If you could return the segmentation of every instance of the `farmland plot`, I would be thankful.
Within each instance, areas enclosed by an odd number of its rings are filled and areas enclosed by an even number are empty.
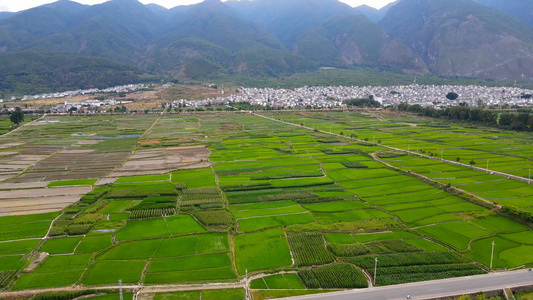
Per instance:
[[[0,219],[0,269],[11,284],[20,275],[13,289],[20,289],[83,284],[87,286],[113,284],[119,279],[132,284],[164,284],[236,282],[245,275],[274,274],[252,281],[252,288],[265,290],[314,288],[329,289],[367,287],[369,282],[361,269],[372,275],[374,259],[378,257],[382,275],[377,278],[377,285],[385,285],[486,273],[473,261],[488,265],[487,250],[493,240],[496,244],[494,268],[510,268],[533,264],[533,238],[530,228],[448,193],[444,187],[445,183],[502,204],[510,204],[530,210],[531,190],[521,183],[466,168],[408,155],[379,152],[387,149],[244,114],[163,115],[155,125],[156,116],[142,116],[138,125],[133,117],[60,118],[62,123],[42,124],[42,130],[21,128],[22,133],[0,142],[10,154],[0,157],[7,170],[0,169],[0,176],[14,176],[31,161],[40,163],[22,175],[0,185],[1,195],[74,190],[85,184],[87,190],[76,194],[82,200],[63,208],[48,207],[64,213],[54,224],[49,237],[36,249],[59,213],[41,217],[22,216],[18,219]],[[528,148],[517,151],[498,149],[498,143],[515,144],[514,139],[491,141],[478,129],[451,127],[437,128],[426,122],[402,121],[417,127],[353,113],[309,114],[296,117],[315,121],[321,129],[331,125],[333,132],[352,133],[362,139],[377,137],[383,144],[401,147],[409,140],[412,151],[440,154],[451,160],[490,160],[495,169],[510,168],[519,172]],[[422,174],[444,184],[440,188],[383,165],[372,158],[373,151],[390,157],[382,159],[399,168]],[[177,293],[168,297],[203,299],[232,299],[241,290],[216,293],[204,291]],[[34,250],[51,253],[45,263],[29,274],[18,273],[27,263],[27,255]],[[275,117],[288,119],[295,115],[275,113]],[[58,270],[60,264],[68,267],[60,275]],[[49,281],[53,275],[58,277],[56,284]],[[20,165],[13,164],[16,157],[21,159]],[[21,145],[10,147],[18,138]],[[4,200],[31,198],[23,196]],[[22,132],[35,141],[29,142]],[[70,196],[53,194],[55,198]]]

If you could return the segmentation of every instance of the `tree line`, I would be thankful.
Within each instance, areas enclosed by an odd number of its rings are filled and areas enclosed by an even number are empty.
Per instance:
[[[494,111],[475,107],[461,106],[456,106],[439,109],[431,107],[424,107],[418,104],[410,105],[407,103],[402,103],[397,107],[401,111],[406,111],[419,114],[417,115],[437,118],[441,118],[453,121],[465,122],[511,130],[524,131],[533,131],[533,115],[528,111],[515,113],[507,112],[501,113]]]

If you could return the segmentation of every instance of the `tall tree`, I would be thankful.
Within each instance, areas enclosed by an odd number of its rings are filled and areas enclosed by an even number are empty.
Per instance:
[[[24,121],[24,114],[20,108],[21,107],[16,107],[14,112],[10,115],[10,119],[14,124],[18,126],[20,123]]]

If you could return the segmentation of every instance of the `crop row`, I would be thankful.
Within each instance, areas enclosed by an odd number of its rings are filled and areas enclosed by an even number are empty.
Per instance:
[[[424,265],[443,264],[455,264],[468,262],[468,260],[459,256],[460,255],[450,252],[431,252],[429,253],[406,253],[382,255],[378,256],[378,265],[381,267],[406,266]],[[347,259],[345,260],[353,264],[361,267],[365,269],[369,269],[374,267],[375,260],[376,256],[361,256]]]
[[[328,245],[328,249],[335,255],[339,257],[351,257],[369,254],[370,253],[372,252],[366,245],[362,244],[339,244],[329,243]]]
[[[372,252],[379,254],[384,253],[399,253],[414,252],[418,252],[422,250],[402,240],[381,240],[383,241],[378,241],[366,244]]]
[[[162,209],[171,209],[176,207],[176,201],[174,197],[168,196],[161,196],[157,195],[159,196],[151,196],[147,197],[140,203],[130,210],[133,210],[131,211],[139,210]]]
[[[358,161],[345,161],[340,163],[345,166],[347,168],[351,168],[364,169],[368,168],[368,166]]]
[[[158,209],[169,209],[177,207],[175,202],[171,203],[162,203],[146,202],[142,202],[130,210],[133,211],[143,210]]]
[[[203,187],[205,188],[201,188],[187,189],[183,190],[183,194],[186,195],[204,194],[207,195],[219,195],[220,193],[220,189],[217,187]]]
[[[326,249],[324,237],[321,232],[306,232],[298,233],[290,232],[288,235],[288,239],[295,256],[296,262],[298,266],[306,266],[326,264],[334,261],[333,255]]]
[[[85,295],[96,294],[100,294],[101,292],[93,290],[83,290],[85,291],[65,292],[49,292],[38,294],[31,298],[33,300],[67,300],[81,298]]]
[[[204,197],[184,197],[180,198],[179,202],[181,206],[187,206],[200,205],[214,203],[222,203],[224,199],[220,196],[207,195]],[[193,195],[189,195],[187,196],[191,196]]]
[[[345,264],[334,264],[318,268],[302,270],[297,273],[306,287],[314,289],[320,288],[324,289],[333,288],[363,288],[368,287],[367,279],[363,272],[352,266]]]
[[[17,272],[16,270],[8,270],[6,271],[0,271],[0,288],[6,287],[11,281]]]
[[[208,227],[216,226],[221,227],[225,227],[230,226],[233,220],[229,214],[226,210],[214,210],[212,211],[197,211],[193,213],[194,217],[203,224]]]
[[[282,173],[263,175],[251,175],[250,178],[252,180],[273,180],[280,179],[295,178],[316,177],[320,177],[324,175],[321,171],[313,171],[311,172],[302,172],[286,173]]]
[[[316,198],[320,197],[318,195],[312,192],[304,191],[306,192],[296,192],[288,193],[276,194],[260,196],[258,197],[261,202],[280,201],[288,201],[300,199]]]
[[[486,273],[484,270],[477,266],[472,264],[461,264],[455,265],[433,265],[400,267],[382,268],[377,270],[376,284],[381,286],[399,284],[413,282],[441,279],[482,274]],[[373,276],[374,276],[372,268],[369,272]]]
[[[347,200],[346,198],[337,196],[333,196],[331,197],[323,197],[309,198],[305,198],[294,200],[297,202],[303,204],[321,203],[332,202],[337,202]]]
[[[175,190],[151,190],[133,189],[129,189],[127,190],[112,190],[107,196],[107,198],[113,198],[117,199],[126,198],[145,198],[156,194],[166,196],[177,196],[178,192]]]
[[[136,210],[132,211],[129,218],[132,219],[142,219],[155,218],[165,216],[176,215],[177,211],[175,207],[171,208],[158,208],[150,209]]]

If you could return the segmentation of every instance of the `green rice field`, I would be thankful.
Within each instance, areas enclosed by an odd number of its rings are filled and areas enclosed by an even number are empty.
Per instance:
[[[533,266],[533,231],[528,216],[533,213],[533,185],[489,173],[497,171],[523,177],[533,165],[533,135],[439,123],[413,116],[400,119],[385,113],[270,112],[265,116],[292,122],[295,126],[248,114],[195,114],[77,117],[45,117],[49,122],[30,129],[23,127],[12,135],[0,137],[0,145],[24,141],[22,145],[0,150],[40,155],[47,157],[1,183],[1,192],[12,193],[6,200],[32,198],[28,191],[38,195],[60,190],[65,192],[38,200],[75,198],[62,206],[54,202],[33,205],[29,213],[10,211],[0,217],[0,274],[5,274],[0,289],[15,291],[42,288],[115,285],[119,281],[138,286],[220,283],[243,285],[245,275],[256,277],[248,283],[255,295],[289,296],[321,291],[368,287],[373,279],[374,258],[380,262],[376,285],[380,286],[489,273],[492,242],[494,247],[493,269],[500,271]],[[244,288],[158,293],[152,299],[244,299]],[[482,171],[443,162],[441,158],[485,168],[488,160],[490,169]],[[61,152],[72,147],[87,151],[85,155],[60,157]],[[332,134],[307,129],[299,125],[314,123],[322,131],[331,127]],[[501,206],[516,208],[521,214],[506,213]],[[385,146],[407,150],[411,153],[393,151]]]

